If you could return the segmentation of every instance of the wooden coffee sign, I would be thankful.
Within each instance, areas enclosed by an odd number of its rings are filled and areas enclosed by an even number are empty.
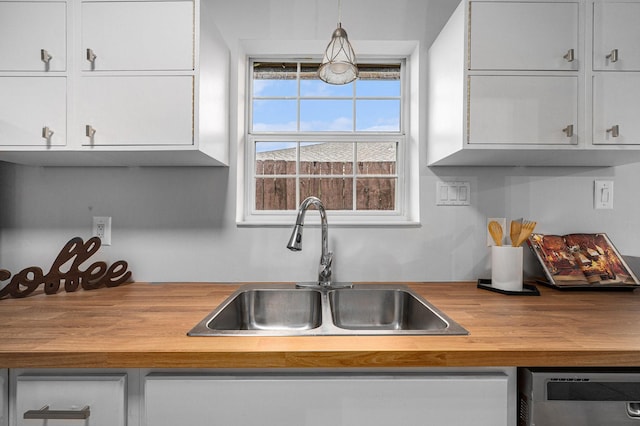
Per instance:
[[[11,277],[11,272],[0,268],[0,286],[10,278],[10,282],[0,289],[0,299],[10,296],[18,298],[26,297],[43,284],[45,294],[56,294],[64,282],[64,291],[72,292],[81,287],[86,290],[96,289],[103,286],[114,287],[126,282],[132,277],[126,261],[118,260],[108,267],[106,262],[96,261],[84,269],[80,266],[97,252],[101,245],[101,240],[97,237],[93,237],[85,242],[79,237],[74,237],[63,247],[46,275],[40,267],[28,267],[17,273]],[[68,269],[64,272],[60,269],[66,266]]]

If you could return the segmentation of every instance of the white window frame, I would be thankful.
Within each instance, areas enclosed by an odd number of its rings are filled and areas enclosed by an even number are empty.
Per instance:
[[[419,224],[419,202],[418,143],[417,126],[412,123],[418,103],[416,88],[418,84],[418,42],[403,42],[389,42],[381,49],[371,45],[371,50],[379,49],[377,55],[358,54],[358,60],[362,63],[402,62],[401,115],[400,132],[366,132],[367,142],[398,140],[396,167],[397,178],[396,203],[397,208],[393,211],[372,210],[328,210],[331,226],[415,226]],[[300,58],[321,60],[317,52],[322,52],[323,47],[315,46],[311,49],[296,44],[291,42],[264,42],[245,42],[238,57],[238,76],[239,80],[238,107],[238,192],[236,221],[239,226],[290,226],[295,219],[296,211],[255,210],[255,154],[254,145],[256,141],[312,141],[316,140],[355,141],[363,135],[350,132],[286,132],[250,134],[251,123],[250,108],[252,84],[251,59],[293,62]],[[277,45],[282,52],[268,54]],[[311,215],[307,220],[313,223],[318,215]],[[357,53],[364,50],[360,41]]]

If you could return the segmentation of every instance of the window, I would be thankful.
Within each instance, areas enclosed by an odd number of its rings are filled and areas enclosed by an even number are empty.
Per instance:
[[[359,78],[351,84],[336,86],[322,82],[317,76],[318,62],[282,61],[251,59],[248,65],[249,72],[248,113],[246,157],[246,202],[248,216],[257,221],[278,221],[277,217],[285,217],[287,222],[306,196],[314,195],[320,198],[331,215],[332,223],[338,218],[350,219],[367,218],[376,221],[397,220],[405,215],[405,181],[404,177],[406,148],[405,133],[405,105],[404,60],[380,61],[359,64]]]

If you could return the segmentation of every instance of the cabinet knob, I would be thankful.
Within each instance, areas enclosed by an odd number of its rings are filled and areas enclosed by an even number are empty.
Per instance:
[[[91,69],[94,70],[95,68],[95,63],[97,56],[93,51],[92,49],[88,48],[86,50],[86,58],[91,64]]]
[[[611,54],[606,55],[606,59],[607,59],[612,63],[617,62],[619,58],[618,57],[618,49],[614,49],[609,53]]]
[[[42,137],[47,140],[47,144],[51,142],[51,137],[53,136],[54,132],[47,126],[46,126],[42,128]]]
[[[41,49],[40,56],[41,61],[45,64],[45,71],[49,71],[50,63],[52,56],[47,50],[43,49]]]
[[[566,125],[568,126],[566,127],[561,130],[565,133],[567,137],[572,137],[574,134],[574,127],[571,123],[570,125]]]
[[[607,131],[606,132],[611,134],[612,138],[613,136],[614,138],[619,137],[619,125],[614,125],[610,128],[605,130]]]
[[[23,419],[39,419],[41,420],[58,419],[72,420],[77,419],[81,420],[90,418],[90,407],[86,406],[79,410],[50,410],[48,404],[39,410],[28,410],[23,415]]]
[[[568,62],[573,62],[575,59],[575,53],[574,49],[569,49],[565,55],[562,57]]]

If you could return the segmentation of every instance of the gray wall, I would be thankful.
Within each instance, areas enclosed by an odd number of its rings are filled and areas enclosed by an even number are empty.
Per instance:
[[[290,232],[288,227],[254,228],[236,226],[236,146],[232,143],[230,168],[43,168],[0,163],[0,267],[15,271],[33,264],[47,269],[64,243],[73,236],[90,237],[92,216],[113,216],[113,246],[102,248],[97,258],[109,261],[127,259],[137,281],[276,281],[309,280],[315,277],[319,252],[319,230],[305,230],[305,250],[295,254],[284,248]],[[489,251],[486,245],[486,217],[529,218],[539,221],[538,231],[550,233],[607,232],[623,254],[639,256],[637,245],[640,228],[633,222],[640,210],[634,183],[640,180],[640,164],[609,168],[426,168],[423,149],[420,161],[421,227],[399,228],[331,227],[330,244],[335,253],[336,279],[362,281],[397,281],[472,280],[489,275]],[[239,39],[328,39],[337,21],[337,2],[314,0],[216,0],[216,21],[232,52],[232,64],[236,64]],[[456,5],[456,0],[373,0],[342,0],[342,21],[356,44],[357,39],[419,40],[424,53]],[[436,207],[435,202],[436,181],[456,176],[472,182],[472,204],[465,207]],[[615,210],[593,210],[593,179],[604,178],[615,180]],[[235,101],[237,81],[232,68],[231,95],[231,141],[238,140]],[[531,258],[527,258],[527,269],[536,270]],[[422,93],[420,106],[427,108]]]

